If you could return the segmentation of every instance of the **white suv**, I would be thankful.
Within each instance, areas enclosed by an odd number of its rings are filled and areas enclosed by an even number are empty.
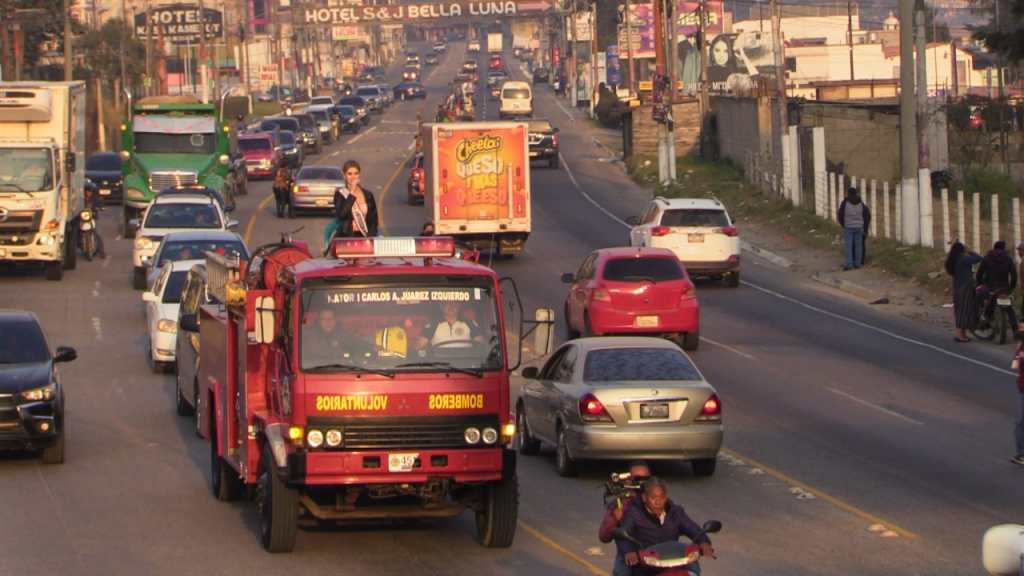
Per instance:
[[[238,225],[237,221],[227,219],[218,202],[207,195],[194,194],[175,194],[164,196],[158,196],[147,208],[140,221],[131,224],[138,229],[134,242],[132,258],[133,264],[133,287],[138,290],[146,289],[147,285],[147,267],[165,235],[173,232],[203,230],[226,230],[234,228]]]
[[[631,218],[630,245],[636,247],[655,247],[671,249],[693,276],[712,276],[722,278],[729,287],[739,286],[740,274],[740,241],[737,230],[722,203],[713,199],[667,199],[659,197],[651,201],[641,218]]]

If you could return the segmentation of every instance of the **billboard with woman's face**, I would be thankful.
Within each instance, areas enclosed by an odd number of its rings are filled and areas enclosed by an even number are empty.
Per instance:
[[[724,91],[742,91],[752,86],[752,77],[774,74],[775,67],[772,38],[770,32],[744,31],[739,33],[720,34],[712,38],[708,47],[708,79],[713,89]]]

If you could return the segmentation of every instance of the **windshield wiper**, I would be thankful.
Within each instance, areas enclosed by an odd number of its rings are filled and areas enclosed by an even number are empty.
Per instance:
[[[304,370],[311,373],[329,371],[355,372],[362,373],[370,373],[384,376],[390,378],[394,378],[394,372],[389,370],[378,369],[348,364],[337,363],[320,365]]]
[[[445,368],[451,371],[467,374],[482,378],[483,374],[482,370],[467,368],[457,367],[446,361],[432,361],[428,362],[417,362],[400,364],[396,366],[397,368],[414,367],[432,367]]]
[[[34,198],[33,194],[31,191],[24,189],[20,186],[12,182],[3,182],[5,183],[0,183],[0,187],[9,187],[15,189],[16,191],[25,193],[29,195],[29,197]]]

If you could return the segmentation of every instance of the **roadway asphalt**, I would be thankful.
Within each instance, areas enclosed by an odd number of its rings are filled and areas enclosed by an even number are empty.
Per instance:
[[[658,465],[654,471],[670,480],[670,495],[696,519],[720,518],[726,528],[714,538],[720,559],[705,561],[704,574],[928,574],[981,573],[979,541],[986,526],[1019,519],[1022,471],[1009,464],[1016,399],[1008,361],[975,346],[955,346],[949,335],[903,320],[821,288],[746,254],[740,289],[700,284],[703,343],[693,357],[724,403],[726,445],[715,477],[694,478],[686,465]],[[258,548],[254,505],[218,503],[209,495],[207,446],[173,410],[174,376],[153,374],[148,366],[140,294],[130,289],[130,241],[116,238],[116,209],[100,215],[110,259],[80,265],[57,284],[25,271],[5,271],[0,278],[2,306],[31,309],[41,317],[52,344],[77,346],[80,360],[64,368],[69,420],[68,461],[61,467],[45,467],[26,454],[0,458],[0,508],[7,513],[0,534],[0,574],[226,574],[403,573],[446,574],[602,574],[610,571],[614,549],[596,541],[603,480],[623,463],[589,464],[575,480],[556,476],[551,452],[520,459],[521,526],[511,550],[482,550],[472,541],[471,518],[411,524],[304,529],[293,555],[269,556]],[[559,126],[564,167],[532,170],[534,231],[521,258],[493,262],[500,273],[515,277],[527,308],[562,308],[561,272],[573,271],[591,249],[627,243],[625,218],[639,213],[651,195],[632,184],[591,140],[591,129],[541,85],[535,96],[536,114]],[[395,104],[358,135],[349,135],[311,162],[339,164],[352,157],[362,164],[364,182],[377,194],[387,234],[414,234],[428,218],[424,208],[405,205],[405,187],[417,112],[429,121],[463,58],[464,44],[456,44],[426,79],[427,100]],[[323,217],[280,220],[273,216],[269,182],[254,182],[234,214],[253,247],[276,239],[281,232],[303,227],[297,234],[319,248]],[[481,81],[480,115],[495,118],[496,102],[487,102]]]

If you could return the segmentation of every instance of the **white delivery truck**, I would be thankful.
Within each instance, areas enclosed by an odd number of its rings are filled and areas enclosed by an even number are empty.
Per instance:
[[[0,261],[42,262],[47,280],[62,280],[64,270],[75,269],[78,239],[78,218],[83,208],[86,92],[83,81],[69,82],[0,82]]]
[[[489,32],[487,35],[487,52],[492,54],[496,53],[500,54],[503,50],[503,36],[501,32]]]
[[[458,122],[452,123],[425,124],[420,139],[424,142],[425,202],[427,217],[434,225],[436,235],[451,236],[477,249],[508,256],[521,253],[531,230],[530,165],[528,147],[528,124],[520,122]]]

